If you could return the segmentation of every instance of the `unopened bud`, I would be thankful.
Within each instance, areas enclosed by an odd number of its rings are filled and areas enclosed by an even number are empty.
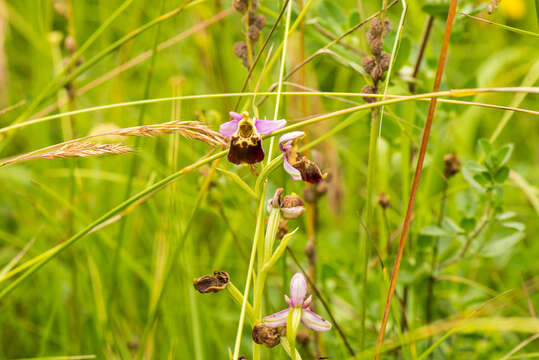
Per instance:
[[[262,323],[254,325],[252,332],[252,337],[254,342],[258,344],[263,345],[270,348],[274,347],[280,343],[281,331],[280,329],[270,327]]]
[[[214,271],[214,276],[207,275],[193,280],[194,288],[201,293],[215,293],[225,289],[228,283],[230,278],[227,272],[221,271]]]
[[[300,216],[304,213],[305,209],[304,203],[300,197],[294,194],[288,195],[283,198],[281,202],[281,210],[283,217],[289,219],[296,218]]]
[[[444,171],[444,176],[448,179],[456,174],[460,171],[460,161],[456,155],[452,153],[453,154],[446,154],[444,157],[444,164],[445,162]]]

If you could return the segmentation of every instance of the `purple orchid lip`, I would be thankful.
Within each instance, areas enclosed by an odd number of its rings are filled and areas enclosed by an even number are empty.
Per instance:
[[[296,139],[301,138],[305,136],[305,133],[302,131],[292,131],[294,132],[290,132],[283,135],[279,138],[279,143],[280,149],[282,152],[286,152],[289,148],[289,143]]]

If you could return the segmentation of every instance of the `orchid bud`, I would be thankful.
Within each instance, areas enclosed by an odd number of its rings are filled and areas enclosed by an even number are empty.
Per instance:
[[[304,213],[305,209],[304,203],[300,197],[295,194],[291,194],[293,195],[288,195],[283,198],[281,202],[281,211],[284,218],[291,219],[296,218],[300,216]]]

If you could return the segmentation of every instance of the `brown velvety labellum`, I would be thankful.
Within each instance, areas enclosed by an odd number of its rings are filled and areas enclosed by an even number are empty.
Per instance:
[[[231,138],[230,147],[228,154],[228,160],[235,164],[252,164],[260,162],[264,159],[264,152],[262,146],[262,140],[259,136],[254,135],[248,138],[243,138],[239,136],[234,136]]]

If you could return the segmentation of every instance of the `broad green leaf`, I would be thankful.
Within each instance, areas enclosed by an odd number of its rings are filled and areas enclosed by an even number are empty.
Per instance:
[[[508,178],[510,169],[506,166],[503,166],[498,170],[494,176],[495,181],[499,183],[503,183]]]
[[[476,220],[475,218],[467,217],[468,218],[464,218],[461,220],[459,225],[465,230],[469,232],[470,231],[474,228],[476,224]]]
[[[431,226],[427,226],[422,229],[421,228],[420,234],[423,235],[435,237],[447,236],[451,236],[450,235],[447,231],[442,228],[438,227],[439,226],[429,225]]]
[[[492,151],[492,145],[487,139],[483,138],[479,140],[479,145],[484,155],[489,155]]]
[[[496,166],[500,167],[506,164],[510,157],[512,153],[513,149],[513,144],[507,144],[502,147],[496,151],[493,158]]]
[[[511,250],[518,242],[524,238],[525,234],[522,232],[515,232],[510,235],[490,242],[481,250],[481,255],[487,257],[496,257],[501,255]]]

